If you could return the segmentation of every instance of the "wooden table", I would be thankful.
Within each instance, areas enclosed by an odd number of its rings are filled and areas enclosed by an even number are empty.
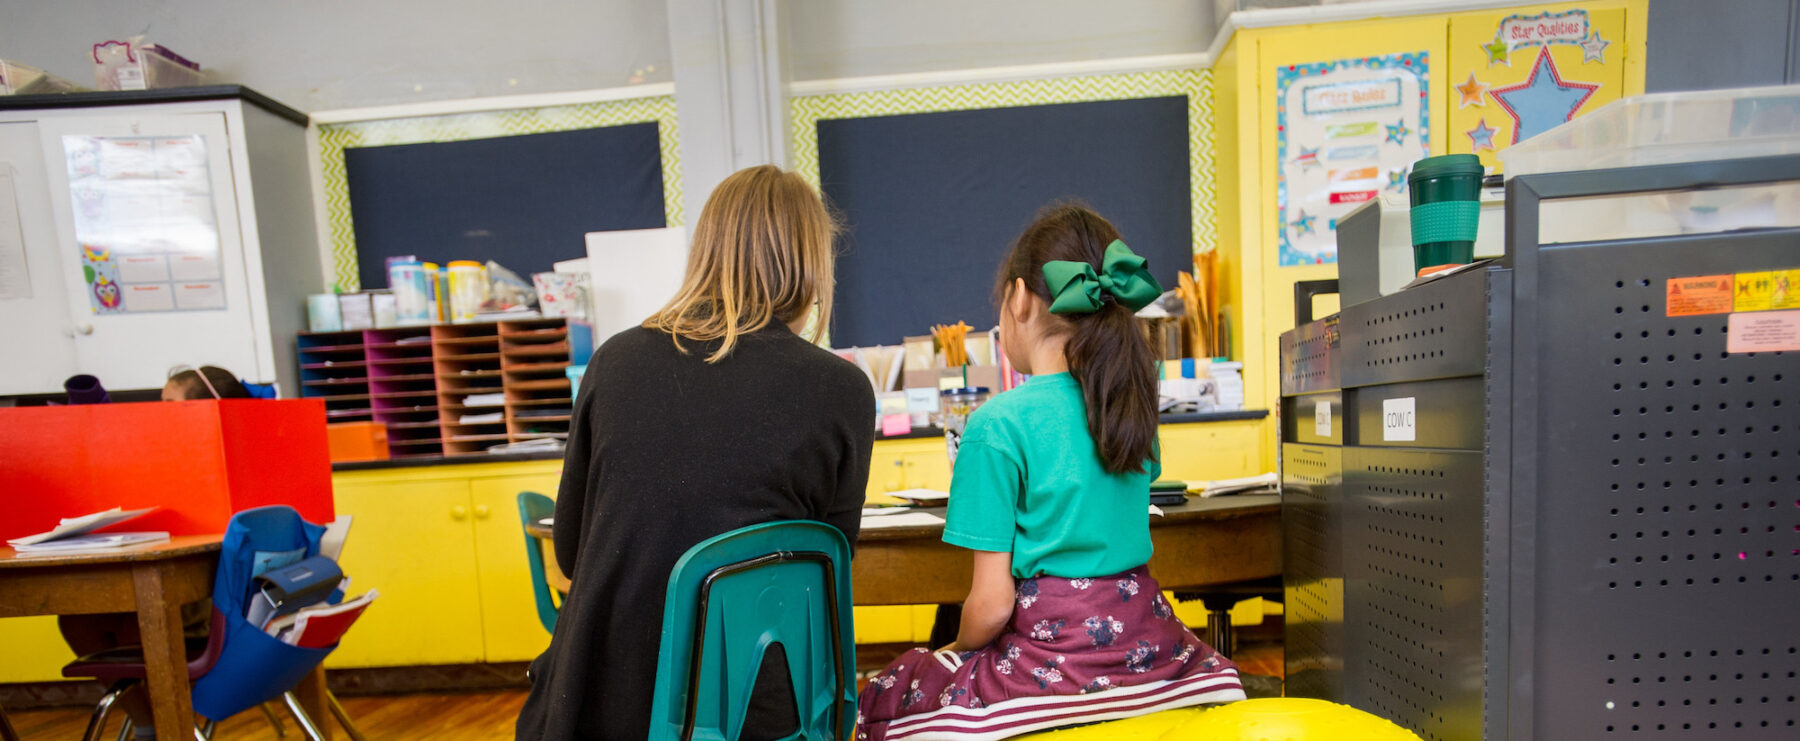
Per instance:
[[[45,615],[67,615],[136,612],[142,637],[148,688],[158,738],[181,739],[193,737],[194,718],[180,606],[209,597],[218,564],[222,535],[178,536],[164,543],[120,549],[116,552],[24,557],[8,547],[0,547],[0,618]],[[326,707],[322,669],[316,669],[295,689],[308,713],[318,721]]]
[[[1278,495],[1232,495],[1209,499],[1191,498],[1183,505],[1163,507],[1164,516],[1150,518],[1154,553],[1150,565],[1151,574],[1165,590],[1189,589],[1278,576],[1282,569],[1282,542]],[[857,605],[953,604],[967,597],[972,571],[971,551],[942,542],[942,525],[862,529],[852,564],[853,602]],[[536,537],[550,538],[550,525],[534,524],[528,530]],[[925,510],[942,515],[943,509]]]

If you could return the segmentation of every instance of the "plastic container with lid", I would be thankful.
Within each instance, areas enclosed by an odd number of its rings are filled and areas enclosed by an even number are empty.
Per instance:
[[[962,434],[966,427],[969,416],[988,399],[990,390],[986,387],[965,387],[967,388],[947,389],[940,392],[938,412],[933,415],[937,425],[944,431],[947,453],[950,463],[954,465]]]
[[[1800,154],[1800,86],[1763,87],[1650,94],[1621,99],[1498,152],[1507,176]]]
[[[451,320],[455,322],[473,321],[487,299],[488,290],[486,268],[479,262],[464,260],[448,262],[450,308]]]

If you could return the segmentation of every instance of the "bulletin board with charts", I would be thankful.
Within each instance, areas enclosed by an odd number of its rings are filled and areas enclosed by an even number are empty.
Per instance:
[[[1449,64],[1444,75],[1449,104],[1447,142],[1450,153],[1474,153],[1496,173],[1502,165],[1495,153],[1624,96],[1630,44],[1626,43],[1627,11],[1617,7],[1563,7],[1462,14],[1451,17]]]
[[[87,303],[94,315],[183,311],[218,311],[226,308],[221,249],[205,139],[201,135],[108,137],[68,135],[63,138],[79,264],[87,290]]]
[[[1277,223],[1273,225],[1277,236],[1280,266],[1336,263],[1336,220],[1383,191],[1404,192],[1411,164],[1430,154],[1429,52],[1423,51],[1279,66],[1276,70]]]

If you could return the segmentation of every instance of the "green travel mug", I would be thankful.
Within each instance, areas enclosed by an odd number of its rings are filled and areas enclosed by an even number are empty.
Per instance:
[[[1427,158],[1417,161],[1408,177],[1411,207],[1410,216],[1416,271],[1435,266],[1472,263],[1480,209],[1479,201],[1481,185],[1485,170],[1478,156],[1471,154],[1452,154]]]

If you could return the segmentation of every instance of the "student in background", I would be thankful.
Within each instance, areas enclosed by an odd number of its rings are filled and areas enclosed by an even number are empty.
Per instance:
[[[1234,664],[1197,639],[1181,622],[1150,575],[1149,484],[1158,477],[1156,360],[1134,313],[1161,293],[1142,259],[1129,251],[1110,222],[1079,205],[1050,208],[1024,231],[1001,266],[996,287],[1003,351],[1029,382],[989,401],[971,415],[957,455],[943,540],[973,550],[973,577],[956,641],[935,652],[915,648],[869,682],[859,699],[859,739],[873,740],[966,734],[995,739],[1047,728],[1245,698]]]
[[[647,739],[665,598],[672,567],[689,548],[712,536],[763,522],[806,519],[830,523],[856,541],[872,451],[875,406],[871,386],[859,369],[813,343],[829,323],[833,284],[832,222],[818,194],[797,174],[762,165],[732,174],[712,193],[695,224],[684,283],[668,305],[641,325],[612,337],[593,356],[579,390],[553,523],[556,558],[573,582],[546,652],[532,663],[532,689],[517,723],[516,737],[535,741],[575,739]],[[765,656],[740,740],[785,738],[799,726],[783,652],[772,648]]]
[[[253,398],[251,393],[235,375],[222,368],[208,365],[195,368],[179,366],[172,371],[162,391],[162,401],[185,401],[189,400]]]

